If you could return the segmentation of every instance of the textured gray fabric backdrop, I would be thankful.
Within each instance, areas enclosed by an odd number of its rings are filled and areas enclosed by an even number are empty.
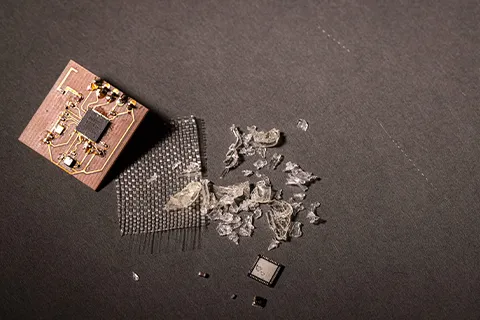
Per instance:
[[[309,1],[3,1],[0,6],[1,101],[0,284],[1,318],[158,319],[186,318],[195,319],[253,318],[310,319],[384,319],[388,318],[471,319],[480,317],[480,170],[479,166],[480,92],[480,5],[478,1]],[[304,237],[267,254],[287,266],[275,289],[268,288],[244,276],[258,253],[265,253],[270,236],[263,220],[253,238],[242,241],[239,247],[217,236],[213,227],[203,234],[202,250],[154,255],[132,255],[118,230],[114,182],[110,182],[97,194],[66,175],[16,140],[70,58],[122,88],[165,118],[194,115],[205,119],[209,176],[216,181],[222,169],[221,162],[231,140],[228,129],[231,124],[281,128],[288,137],[282,153],[322,177],[307,197],[323,202],[320,212],[327,223],[317,227],[306,225]],[[265,310],[249,306],[255,293],[269,299]],[[298,118],[308,119],[311,128],[305,134],[294,127]],[[212,274],[208,280],[196,276],[198,270]],[[239,180],[238,171],[225,180],[230,182]],[[140,282],[132,282],[131,270],[140,276]],[[237,300],[229,300],[232,293],[238,294]]]

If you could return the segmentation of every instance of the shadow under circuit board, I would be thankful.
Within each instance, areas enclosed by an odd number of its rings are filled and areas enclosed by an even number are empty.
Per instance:
[[[103,179],[134,132],[149,110],[107,82],[103,80],[73,61],[70,61],[21,135],[19,140],[46,158],[67,173],[73,176],[95,190],[99,187]]]

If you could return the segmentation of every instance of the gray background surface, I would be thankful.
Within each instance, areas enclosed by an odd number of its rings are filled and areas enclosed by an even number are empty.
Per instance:
[[[478,1],[204,1],[3,1],[0,6],[1,101],[0,284],[1,318],[158,319],[186,318],[377,319],[396,318],[458,319],[479,317],[480,208],[479,165],[480,5]],[[232,139],[228,129],[232,122],[243,127],[253,124],[266,129],[276,127],[285,132],[287,140],[281,151],[286,157],[323,178],[309,190],[308,199],[322,201],[320,214],[328,223],[318,226],[305,225],[304,236],[266,255],[287,266],[275,289],[268,288],[244,276],[258,253],[266,253],[270,235],[263,220],[253,238],[244,240],[238,247],[217,235],[212,227],[203,234],[202,250],[151,255],[133,255],[118,230],[114,182],[96,193],[65,174],[16,140],[70,58],[111,81],[166,118],[195,115],[206,120],[209,178],[218,181],[224,155]],[[268,298],[265,310],[250,307],[253,294]],[[294,127],[298,118],[307,118],[311,127],[305,134]],[[225,182],[239,181],[240,173],[235,171]],[[212,274],[210,279],[197,278],[198,270]],[[131,281],[132,270],[140,276],[140,282]],[[232,293],[238,294],[237,300],[229,300]]]

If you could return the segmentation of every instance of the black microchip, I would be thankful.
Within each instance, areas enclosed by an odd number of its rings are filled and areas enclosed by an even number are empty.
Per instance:
[[[98,142],[108,126],[110,122],[104,117],[98,113],[90,109],[89,109],[84,116],[76,128],[77,131],[89,139],[95,142]]]

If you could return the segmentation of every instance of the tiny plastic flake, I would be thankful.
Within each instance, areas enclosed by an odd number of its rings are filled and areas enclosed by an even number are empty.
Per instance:
[[[307,131],[308,127],[309,126],[307,121],[303,119],[299,119],[297,123],[297,128],[298,128],[304,131]]]
[[[281,242],[275,239],[272,239],[272,240],[269,245],[267,250],[270,251],[275,249],[279,247],[280,243]]]
[[[264,159],[260,159],[256,161],[253,164],[254,167],[258,170],[259,170],[266,166],[267,165],[267,161]]]
[[[251,170],[242,170],[243,175],[247,177],[251,176],[255,173]]]
[[[287,178],[286,185],[294,185],[300,188],[305,192],[310,184],[319,178],[311,173],[305,171],[301,169],[299,165],[291,162],[286,162],[286,168],[282,171],[287,172]]]
[[[318,224],[322,222],[323,220],[316,214],[316,210],[320,205],[319,201],[311,204],[307,213],[306,218],[310,220],[308,221],[312,224]]]
[[[136,275],[136,273],[132,271],[132,279],[137,282],[138,280],[139,282],[139,277],[137,273]]]
[[[275,170],[282,161],[284,157],[283,156],[283,155],[276,153],[274,153],[271,158],[270,160],[269,167],[271,170]]]
[[[192,181],[183,189],[181,191],[170,197],[170,199],[165,206],[165,209],[169,211],[174,210],[186,208],[192,204],[198,199],[200,192],[202,188],[202,184],[196,181]]]

